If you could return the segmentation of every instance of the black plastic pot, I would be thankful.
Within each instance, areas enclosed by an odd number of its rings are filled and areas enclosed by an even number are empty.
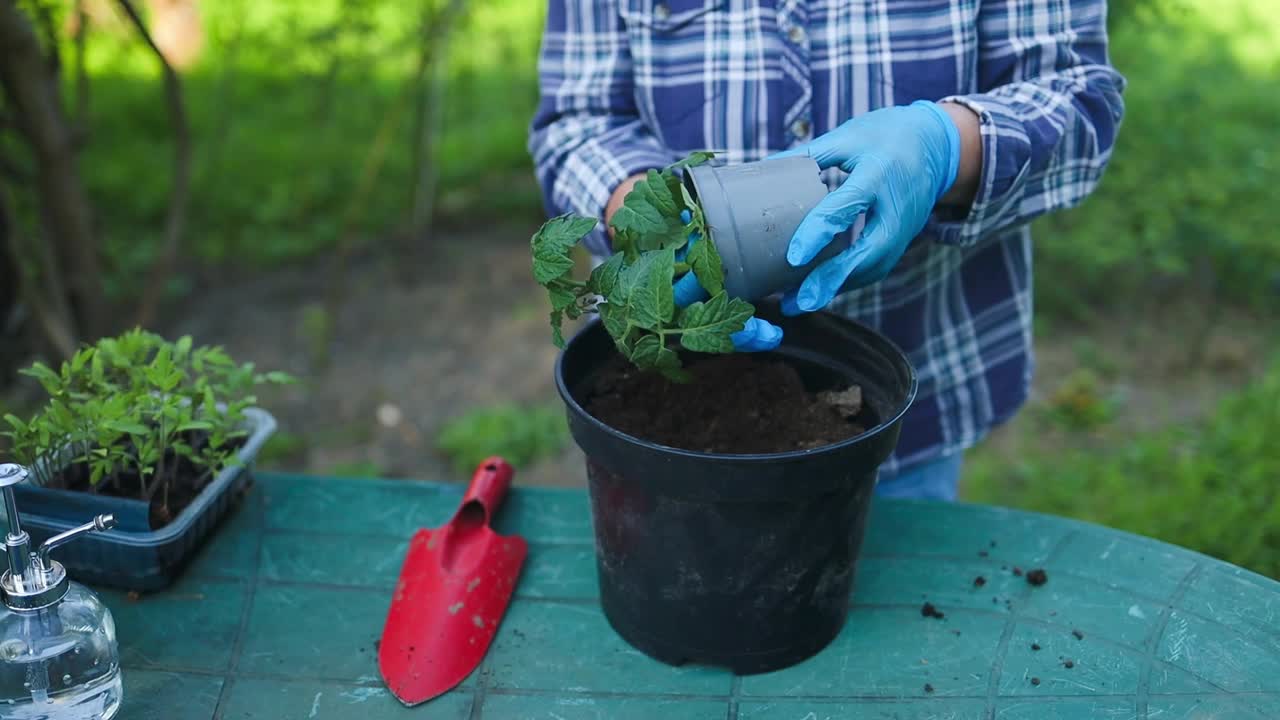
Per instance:
[[[709,239],[715,243],[723,262],[726,290],[732,296],[754,301],[786,289],[798,287],[810,270],[843,249],[838,242],[831,243],[807,265],[795,268],[787,262],[786,253],[792,236],[804,218],[827,193],[817,163],[809,157],[786,157],[728,166],[701,165],[691,168],[685,172],[685,183],[702,208],[707,222]]]
[[[118,525],[110,531],[92,533],[57,550],[57,559],[75,580],[100,586],[140,592],[159,590],[171,584],[225,514],[231,511],[252,482],[251,465],[258,452],[276,429],[276,420],[264,410],[253,408],[244,411],[249,433],[245,443],[238,451],[239,463],[225,467],[169,524],[152,531],[149,522],[149,505],[143,501],[25,484],[14,486],[23,526],[35,543],[79,525],[96,514],[114,514]]]
[[[775,354],[795,366],[811,391],[857,384],[863,387],[866,432],[842,442],[810,450],[761,455],[716,455],[663,447],[609,427],[583,410],[594,375],[616,351],[602,325],[592,322],[571,340],[556,365],[556,382],[567,409],[572,436],[586,454],[602,607],[611,625],[627,641],[650,656],[671,664],[691,662],[726,666],[741,674],[769,671],[794,664],[818,652],[837,636],[846,618],[856,563],[879,466],[896,446],[902,417],[916,393],[916,377],[904,354],[882,335],[844,318],[823,312],[788,319],[761,307],[759,314],[784,327],[784,343]]]

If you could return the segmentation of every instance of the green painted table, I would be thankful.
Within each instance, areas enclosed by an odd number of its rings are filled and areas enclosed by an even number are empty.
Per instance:
[[[126,690],[122,720],[379,720],[390,718],[601,720],[865,720],[1099,720],[1151,719],[1273,720],[1280,717],[1280,584],[1183,549],[1077,522],[990,507],[885,501],[874,508],[850,618],[842,635],[816,658],[778,673],[738,678],[714,668],[668,668],[631,649],[611,632],[597,605],[589,510],[584,491],[515,489],[500,514],[500,531],[520,533],[532,542],[530,555],[514,602],[480,671],[448,696],[408,711],[379,684],[375,646],[407,540],[416,528],[443,523],[457,505],[463,486],[262,474],[254,491],[174,588],[136,601],[105,591],[118,623]],[[1049,583],[1034,588],[1012,570],[1045,567]],[[945,614],[943,620],[921,616],[926,599]]]

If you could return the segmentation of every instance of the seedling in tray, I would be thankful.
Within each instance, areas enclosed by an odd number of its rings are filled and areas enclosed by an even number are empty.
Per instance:
[[[5,414],[11,455],[34,471],[37,486],[71,489],[134,498],[150,503],[156,528],[170,521],[220,469],[232,461],[246,434],[243,412],[257,400],[251,391],[258,385],[292,382],[292,377],[280,372],[257,373],[252,364],[237,365],[220,347],[194,347],[190,336],[171,342],[149,332],[136,329],[83,348],[56,370],[39,362],[20,372],[37,380],[49,396],[46,405],[28,420]]]

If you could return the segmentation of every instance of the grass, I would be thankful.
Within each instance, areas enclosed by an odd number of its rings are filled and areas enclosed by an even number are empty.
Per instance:
[[[505,404],[474,409],[448,422],[441,430],[437,438],[437,448],[451,460],[455,471],[460,477],[468,477],[482,461],[493,455],[500,455],[516,467],[526,467],[542,459],[556,457],[570,440],[563,407],[559,401],[544,405],[527,405]]]
[[[1280,355],[1261,379],[1224,399],[1207,417],[1192,423],[1131,435],[1111,427],[1111,439],[1013,458],[980,448],[969,461],[965,473],[965,498],[972,501],[1017,506],[1084,519],[1149,536],[1197,550],[1280,580],[1280,421]]]

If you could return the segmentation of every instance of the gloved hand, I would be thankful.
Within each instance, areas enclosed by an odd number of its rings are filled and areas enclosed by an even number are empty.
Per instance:
[[[799,287],[783,295],[782,312],[790,315],[818,310],[829,304],[838,292],[872,284],[885,278],[926,223],[933,207],[954,184],[959,169],[961,146],[959,130],[946,111],[934,102],[918,101],[913,104],[876,110],[848,121],[807,144],[776,154],[772,157],[811,156],[823,170],[838,165],[850,176],[813,208],[795,231],[786,255],[791,266],[805,266],[829,244],[835,235],[846,230],[865,212],[867,221],[861,234],[849,248],[813,269]]]
[[[751,317],[746,322],[743,329],[730,336],[736,350],[742,352],[768,351],[776,348],[780,344],[783,333],[782,329],[762,319]],[[695,302],[706,300],[709,296],[698,282],[693,272],[688,272],[674,283],[674,298],[676,306],[683,308]],[[694,232],[689,235],[689,242],[677,252],[677,260],[683,261],[690,247],[696,242],[702,241],[700,233]],[[691,214],[687,209],[681,212],[681,220],[687,225],[691,220]]]

